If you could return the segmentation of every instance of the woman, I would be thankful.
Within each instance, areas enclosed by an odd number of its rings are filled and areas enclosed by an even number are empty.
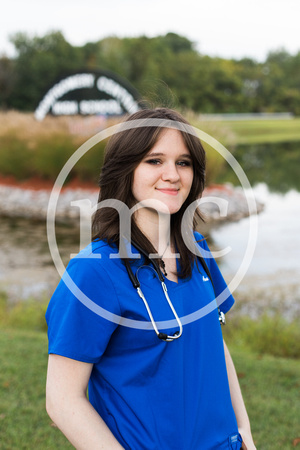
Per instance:
[[[249,423],[232,360],[222,337],[218,313],[226,313],[234,302],[202,236],[194,232],[188,208],[203,193],[205,172],[205,154],[199,139],[185,130],[187,123],[177,112],[167,109],[141,110],[128,118],[139,126],[116,133],[109,141],[100,178],[99,208],[94,216],[92,244],[71,261],[50,302],[47,312],[49,343],[49,358],[47,382],[47,411],[51,418],[77,449],[186,449],[190,450],[254,448]],[[219,308],[215,299],[223,292],[227,293]],[[131,226],[125,226],[119,216],[125,217],[128,225],[128,210],[131,215]],[[103,201],[119,200],[104,208]],[[80,289],[70,288],[69,279]],[[153,318],[149,320],[148,305]],[[170,308],[168,294],[172,304]]]

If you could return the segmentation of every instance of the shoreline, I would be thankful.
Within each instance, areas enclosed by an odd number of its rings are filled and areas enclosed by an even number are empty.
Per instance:
[[[4,185],[0,183],[0,208],[4,204],[3,197],[8,194],[6,201],[12,208],[11,214],[6,214],[7,219],[1,220],[0,273],[0,288],[5,294],[10,304],[33,299],[49,299],[58,283],[60,276],[54,266],[48,247],[45,216],[51,189],[37,189],[26,189],[20,186]],[[299,298],[300,291],[297,281],[297,267],[275,266],[270,268],[269,257],[273,262],[272,247],[268,247],[258,254],[256,250],[255,270],[248,269],[241,285],[234,292],[237,301],[231,317],[246,316],[255,319],[265,314],[280,315],[289,321],[300,317]],[[216,203],[203,202],[202,213],[206,207],[205,216],[206,222],[199,225],[199,231],[205,235],[211,235],[217,250],[230,243],[236,253],[230,258],[231,268],[224,259],[223,275],[227,283],[231,282],[235,262],[241,250],[238,240],[236,248],[231,242],[238,235],[241,239],[249,220],[240,220],[249,215],[249,211],[245,211],[247,204],[244,192],[229,185],[213,185],[206,189],[203,198],[211,197],[228,201],[228,215],[221,217]],[[60,256],[65,265],[73,254],[78,252],[80,231],[79,207],[70,207],[70,203],[77,195],[77,199],[88,198],[91,193],[97,198],[98,189],[89,189],[85,186],[62,189],[61,218],[55,223]],[[282,199],[279,206],[266,196],[260,189],[256,195],[262,199],[266,206],[260,218],[261,228],[260,235],[266,245],[272,239],[270,223],[274,223],[273,218],[283,201],[286,208],[294,204],[294,197],[289,200],[286,198]],[[43,204],[43,216],[40,215],[37,199]],[[223,232],[223,241],[214,240],[214,235],[220,236]],[[67,210],[63,210],[63,202],[69,203]],[[13,196],[17,199],[18,208],[12,201]],[[263,210],[263,204],[258,202],[259,211]],[[261,273],[260,268],[265,271],[266,264],[269,271]],[[31,217],[34,211],[40,216]],[[288,234],[293,235],[294,227]],[[69,209],[73,209],[71,217]],[[295,213],[293,208],[290,215]],[[26,214],[20,215],[23,210]]]
[[[47,213],[53,182],[33,178],[22,182],[18,182],[12,177],[0,177],[0,216],[14,218],[22,218],[43,221],[47,220]],[[264,204],[260,201],[256,199],[254,204],[248,198],[242,188],[233,186],[229,184],[219,185],[215,184],[209,186],[204,190],[200,205],[200,209],[205,219],[205,223],[208,227],[216,225],[220,223],[236,221],[253,214],[261,212],[264,208]],[[61,223],[72,223],[80,217],[80,210],[78,206],[72,205],[73,202],[85,199],[89,199],[91,207],[97,204],[99,188],[91,183],[83,183],[77,180],[73,180],[67,186],[62,188],[57,202],[55,216],[57,221]],[[225,207],[225,214],[220,211],[220,205]]]

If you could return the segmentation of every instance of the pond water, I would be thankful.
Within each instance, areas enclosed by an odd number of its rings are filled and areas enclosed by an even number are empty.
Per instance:
[[[234,293],[238,300],[235,308],[237,312],[250,315],[254,317],[265,312],[279,312],[289,319],[300,316],[300,180],[299,172],[300,162],[300,143],[279,150],[278,146],[247,148],[238,149],[235,155],[245,171],[253,188],[255,196],[265,204],[265,210],[258,215],[257,240],[254,252],[245,275],[236,288]],[[23,219],[0,219],[0,290],[6,291],[12,300],[27,299],[31,297],[50,297],[59,279],[49,252],[45,224]],[[217,261],[227,282],[231,283],[239,269],[244,257],[248,242],[251,219],[247,218],[235,223],[224,224],[210,230],[208,238],[211,248],[215,251],[230,247],[230,251]],[[78,252],[79,242],[79,230],[68,226],[59,225],[56,230],[59,250],[65,265],[71,254]],[[228,171],[225,179],[235,182]]]
[[[51,295],[59,279],[50,254],[47,238],[46,227],[44,222],[15,218],[4,218],[2,217],[0,221],[0,291],[6,292],[12,301],[25,300],[31,297],[39,298]],[[71,252],[76,252],[76,243],[79,239],[79,235],[78,230],[71,227],[59,225],[57,228],[57,239],[61,255],[66,264]]]
[[[264,211],[257,216],[257,239],[254,253],[245,276],[235,291],[235,296],[242,301],[237,302],[237,309],[254,317],[263,313],[279,313],[290,320],[300,316],[300,147],[300,143],[282,144],[241,147],[235,151],[234,155],[244,170],[253,188],[254,195],[265,204]],[[231,248],[230,252],[218,261],[226,281],[231,283],[243,260],[248,243],[250,228],[250,219],[244,219],[236,223],[230,223],[210,231],[211,246],[219,250],[227,247]],[[228,171],[224,179],[236,182],[234,173]]]
[[[284,194],[271,193],[265,183],[253,188],[255,196],[264,202],[265,210],[257,216],[257,238],[254,252],[244,277],[236,288],[235,296],[242,301],[237,302],[237,309],[254,317],[263,313],[278,312],[289,320],[300,316],[300,193],[294,190]],[[226,281],[230,284],[242,263],[249,240],[250,223],[249,219],[244,219],[236,223],[227,224],[210,231],[211,246],[219,251],[230,246],[230,251],[223,257],[217,260]]]

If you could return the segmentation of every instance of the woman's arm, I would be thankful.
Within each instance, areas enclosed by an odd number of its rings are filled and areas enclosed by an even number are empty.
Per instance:
[[[241,435],[243,440],[243,444],[242,448],[249,450],[255,450],[256,448],[254,444],[251,432],[250,424],[248,416],[243,399],[238,379],[232,359],[229,351],[224,340],[224,346],[226,363],[229,383],[231,398],[237,421],[239,431]]]
[[[86,450],[91,449],[96,450],[101,449],[118,450],[123,448],[118,442],[99,415],[89,402],[86,395],[88,383],[93,365],[56,355],[49,355],[47,379],[46,392],[46,408],[49,416],[76,449],[81,449]]]

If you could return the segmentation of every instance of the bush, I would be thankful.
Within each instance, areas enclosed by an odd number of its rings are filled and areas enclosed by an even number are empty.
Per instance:
[[[230,343],[246,348],[259,354],[269,354],[277,357],[294,358],[300,358],[300,330],[298,322],[288,322],[279,315],[274,316],[264,315],[259,319],[255,320],[245,317],[235,317],[234,322],[224,327],[223,332],[225,340]]]
[[[32,165],[33,163],[32,152],[24,143],[24,142],[11,132],[8,133],[0,138],[0,159],[1,175],[11,175],[18,179],[22,179],[26,176],[32,176]]]
[[[32,177],[38,177],[44,179],[50,180],[54,182],[60,171],[66,162],[81,144],[84,143],[89,136],[84,134],[84,126],[85,122],[83,122],[80,129],[81,135],[72,130],[72,124],[77,122],[79,118],[72,119],[65,117],[46,117],[43,122],[37,122],[34,118],[33,114],[23,114],[15,112],[0,113],[0,166],[2,175],[11,175],[20,180],[25,180]],[[104,143],[100,143],[103,145],[97,146],[97,153],[92,151],[87,154],[76,166],[72,172],[70,178],[78,177],[84,181],[98,177],[100,166],[102,164]]]
[[[33,330],[38,331],[46,331],[47,327],[45,317],[48,301],[45,299],[40,301],[28,299],[28,300],[16,303],[12,303],[8,302],[6,295],[2,292],[0,295],[0,326],[7,327],[11,327],[19,329]]]
[[[293,358],[300,358],[300,331],[298,322],[288,322],[278,315],[274,316],[265,315],[256,320],[253,320],[244,316],[236,316],[233,321],[222,328],[224,337],[227,343],[234,346],[235,348],[246,349],[261,355],[268,354],[276,357]],[[14,327],[15,328],[41,331],[46,330],[45,314],[49,299],[21,301],[17,303],[8,302],[6,295],[0,292],[0,326]]]
[[[63,166],[69,158],[90,136],[84,133],[86,123],[88,133],[88,122],[83,118],[53,117],[46,117],[43,122],[37,122],[32,114],[24,114],[13,112],[0,113],[0,166],[1,174],[7,176],[12,175],[18,180],[24,180],[34,177],[50,180],[54,182]],[[105,141],[102,141],[82,157],[72,170],[69,180],[76,178],[82,181],[90,181],[97,182],[104,156]],[[207,122],[199,122],[196,115],[189,113],[184,113],[194,126],[207,133],[226,144],[232,142],[232,137],[228,130],[220,125]],[[214,182],[222,170],[225,164],[224,158],[215,150],[204,143],[207,153],[207,184]],[[105,127],[109,127],[118,121],[111,119],[105,123]],[[81,134],[76,134],[76,122],[81,123],[78,127]],[[90,129],[92,135],[96,133],[97,129]]]

